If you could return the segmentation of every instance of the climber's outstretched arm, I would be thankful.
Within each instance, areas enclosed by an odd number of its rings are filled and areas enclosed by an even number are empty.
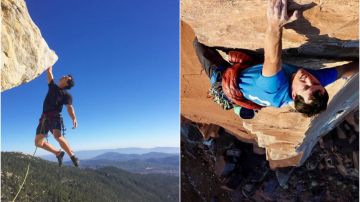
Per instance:
[[[49,84],[53,79],[52,67],[50,66],[47,70],[47,78]]]
[[[298,13],[296,10],[291,17],[288,16],[287,11],[287,0],[268,0],[267,17],[267,23],[268,23],[265,35],[265,42],[264,49],[265,55],[262,73],[263,76],[269,77],[274,75],[281,70],[282,64],[281,58],[282,46],[282,27],[286,24],[295,20],[298,18]]]

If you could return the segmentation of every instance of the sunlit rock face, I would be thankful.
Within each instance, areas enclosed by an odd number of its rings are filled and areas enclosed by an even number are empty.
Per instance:
[[[298,52],[304,54],[326,56],[345,57],[353,56],[358,57],[358,33],[359,29],[358,24],[358,0],[333,0],[329,1],[317,0],[288,0],[288,9],[290,13],[295,10],[299,10],[301,14],[299,20],[286,25],[283,36],[283,48],[296,48]],[[267,23],[266,18],[267,0],[244,0],[222,1],[194,0],[181,0],[181,19],[192,27],[199,41],[210,46],[221,46],[225,47],[254,49],[263,48],[264,44],[264,35]]]
[[[58,58],[54,51],[49,48],[39,29],[32,20],[28,12],[25,2],[22,0],[1,0],[1,15],[2,19],[1,32],[1,48],[2,52],[1,59],[1,91],[9,89],[28,82],[32,80],[42,73],[47,67],[51,66],[56,62]]]
[[[209,78],[202,69],[194,50],[192,42],[196,36],[209,46],[218,46],[254,49],[263,48],[266,17],[264,12],[265,6],[261,5],[259,0],[249,1],[199,1],[183,0],[181,30],[181,113],[185,118],[198,123],[219,125],[240,140],[253,143],[265,149],[267,159],[273,168],[302,165],[311,154],[312,149],[322,135],[326,134],[344,119],[348,113],[358,108],[359,93],[358,76],[348,81],[340,79],[326,87],[330,97],[327,111],[313,118],[306,118],[289,106],[278,109],[269,107],[262,109],[252,120],[242,120],[231,110],[226,111],[214,102],[208,94],[210,86]],[[300,56],[296,54],[284,54],[282,58],[285,63],[293,64],[304,67],[315,69],[338,66],[348,62],[341,59],[333,59],[326,50],[319,50],[316,55],[306,54]],[[243,30],[223,32],[221,28],[224,24],[239,20],[228,16],[233,10],[240,10],[249,13],[245,15],[238,15],[239,18],[252,19],[250,15],[262,16],[258,24],[243,24],[239,21],[239,25]],[[355,28],[348,32],[333,34],[344,40],[351,40],[357,37],[358,21],[343,24]],[[292,33],[299,38],[290,43],[289,30],[285,30],[284,38],[285,46],[290,47],[300,46],[304,41],[298,33]],[[333,15],[334,24],[330,25],[331,17],[328,21],[328,27],[318,26],[320,33],[327,33],[322,30],[330,30],[332,26],[338,25],[336,20],[342,16]],[[348,50],[346,46],[334,49],[340,54],[336,55],[348,56]],[[308,45],[319,43],[326,45],[327,41],[317,41]],[[354,14],[344,12],[344,16],[351,16]],[[240,7],[239,2],[243,2],[245,8]],[[338,10],[344,10],[340,2]],[[212,12],[209,8],[211,3],[214,8]],[[235,32],[237,32],[238,40],[235,40]],[[319,59],[315,55],[327,57]],[[233,7],[224,5],[234,3]],[[353,49],[358,53],[358,46]],[[357,9],[356,15],[353,19],[357,19]],[[221,17],[221,20],[213,16]],[[350,9],[346,4],[344,7]],[[249,10],[255,12],[251,14]]]

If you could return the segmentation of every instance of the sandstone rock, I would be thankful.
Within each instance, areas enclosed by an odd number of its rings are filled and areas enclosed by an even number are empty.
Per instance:
[[[25,2],[22,0],[1,0],[1,15],[2,19],[1,34],[1,47],[2,51],[1,60],[1,91],[3,91],[17,86],[23,83],[29,82],[42,73],[47,67],[51,66],[56,62],[58,58],[54,51],[49,48],[46,42],[43,38],[39,29],[34,23],[29,14]]]
[[[312,149],[322,135],[324,135],[332,129],[350,112],[358,108],[358,75],[348,82],[341,79],[326,87],[330,97],[329,101],[328,110],[315,118],[307,118],[294,111],[291,106],[278,109],[274,108],[265,108],[256,114],[255,118],[250,120],[242,120],[234,114],[232,110],[228,111],[223,110],[219,105],[215,104],[208,95],[208,90],[210,86],[209,80],[205,72],[201,72],[201,66],[193,49],[192,42],[195,36],[190,26],[184,22],[181,22],[181,114],[185,117],[195,122],[219,125],[242,141],[253,143],[261,147],[266,149],[266,154],[272,168],[291,166],[301,166],[311,153]],[[300,64],[310,68],[333,67],[347,62],[345,61],[299,57],[293,57],[288,55],[283,58],[285,63]]]
[[[313,0],[289,0],[288,8],[290,12],[294,10],[299,10],[302,16],[299,20],[287,25],[283,35],[283,48],[296,48],[299,53],[310,55],[345,57],[351,56],[358,57],[358,33],[359,29],[358,24],[358,0],[335,0],[331,1]],[[267,0],[244,0],[222,1],[194,0],[181,0],[181,19],[190,25],[194,30],[199,39],[199,41],[209,46],[220,46],[234,48],[239,48],[256,49],[263,48],[266,25],[266,14]]]

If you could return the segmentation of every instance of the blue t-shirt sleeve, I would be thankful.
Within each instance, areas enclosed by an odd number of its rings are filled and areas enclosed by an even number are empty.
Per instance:
[[[282,86],[288,82],[288,78],[286,76],[284,71],[282,70],[279,71],[279,72],[272,76],[268,77],[262,75],[262,73],[256,81],[256,85],[264,90],[265,92],[270,93],[274,93],[278,91]]]
[[[322,86],[326,86],[332,83],[337,80],[338,74],[336,68],[323,68],[325,69],[315,70],[307,69],[307,71],[308,71],[318,79]]]

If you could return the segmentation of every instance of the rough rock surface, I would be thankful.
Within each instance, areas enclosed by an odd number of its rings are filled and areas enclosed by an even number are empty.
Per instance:
[[[285,107],[279,109],[273,108],[267,108],[263,109],[251,120],[242,120],[234,114],[232,110],[228,111],[223,110],[219,105],[215,104],[208,95],[208,90],[210,86],[209,80],[205,72],[201,72],[201,66],[193,49],[192,42],[195,36],[190,26],[183,22],[181,24],[181,114],[194,122],[219,125],[232,134],[241,140],[252,143],[256,143],[261,147],[266,149],[266,156],[269,161],[271,168],[291,166],[300,166],[310,155],[313,147],[321,136],[326,134],[338,124],[346,114],[358,107],[358,76],[347,82],[341,79],[328,86],[327,90],[329,93],[329,110],[315,118],[306,118],[294,111],[291,106]],[[300,64],[307,67],[315,68],[328,67],[340,65],[345,62],[335,60],[300,57],[293,57],[289,55],[283,58],[285,63]],[[345,102],[343,98],[348,98]]]
[[[51,66],[56,62],[58,58],[54,51],[49,48],[46,42],[43,38],[39,29],[32,20],[28,12],[25,1],[21,0],[1,0],[1,15],[2,19],[1,32],[1,47],[2,51],[1,60],[1,91],[3,91],[17,86],[23,83],[29,82],[42,73],[47,67]]]
[[[302,17],[298,20],[286,26],[283,37],[283,48],[296,48],[300,53],[305,54],[342,57],[349,56],[358,56],[358,33],[359,29],[358,24],[358,0],[333,0],[329,1],[319,0],[289,0],[288,8],[290,12],[294,10],[299,10]],[[194,30],[199,39],[199,41],[210,46],[218,46],[236,48],[258,49],[263,48],[264,34],[266,27],[266,12],[267,0],[244,0],[222,1],[194,0],[181,0],[181,19],[190,25]]]
[[[359,201],[359,170],[358,166],[359,138],[358,125],[359,111],[349,114],[339,126],[321,138],[314,148],[313,152],[304,165],[292,170],[291,176],[283,176],[288,178],[287,183],[282,185],[278,183],[279,178],[277,172],[271,171],[264,155],[253,154],[251,145],[238,141],[235,137],[220,130],[211,144],[203,142],[201,129],[203,126],[182,118],[181,123],[181,173],[182,201],[269,201]],[[234,153],[228,151],[241,151],[239,155],[234,158]]]

